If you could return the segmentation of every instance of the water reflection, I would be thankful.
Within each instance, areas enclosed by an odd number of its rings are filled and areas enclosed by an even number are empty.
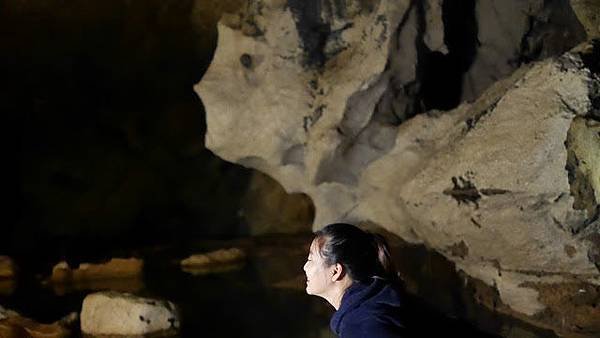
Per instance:
[[[243,263],[226,264],[213,266],[182,266],[182,271],[191,274],[195,276],[203,275],[216,274],[230,272],[242,269],[245,264]]]
[[[9,296],[15,291],[16,285],[16,281],[12,279],[0,279],[0,296]]]
[[[137,276],[130,278],[117,278],[94,280],[86,280],[75,282],[61,283],[51,282],[46,285],[52,289],[56,296],[62,296],[68,293],[94,291],[98,291],[109,290],[121,292],[137,293],[144,289],[144,283],[141,276]]]
[[[294,236],[246,239],[233,241],[205,241],[184,245],[156,247],[137,251],[142,253],[145,271],[137,278],[90,280],[74,283],[54,283],[43,285],[37,280],[25,280],[4,289],[11,292],[4,292],[0,282],[0,303],[42,323],[52,323],[71,312],[80,312],[83,299],[88,293],[103,290],[111,290],[134,293],[138,296],[171,300],[179,307],[181,322],[179,337],[262,337],[316,338],[335,337],[329,330],[329,321],[334,309],[320,298],[307,296],[304,291],[305,281],[302,269],[312,235]],[[464,321],[453,320],[429,307],[417,302],[407,303],[412,313],[411,324],[424,332],[475,337],[492,337],[493,335],[483,333]],[[237,247],[247,253],[246,259],[239,262],[198,268],[182,267],[180,261],[192,253],[205,253],[228,247]],[[533,337],[550,337],[506,318],[493,314],[487,316],[497,324],[496,335],[507,337],[526,335]],[[404,248],[400,255],[414,263],[417,271],[423,267],[418,262],[419,254]],[[474,305],[467,313],[478,313],[482,316],[490,311]],[[412,265],[407,261],[403,270],[409,271]],[[419,285],[424,291],[427,285],[419,280]]]

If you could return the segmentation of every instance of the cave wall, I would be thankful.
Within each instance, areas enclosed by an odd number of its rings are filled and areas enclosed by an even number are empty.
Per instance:
[[[282,184],[287,191],[305,193],[315,202],[315,229],[336,221],[375,223],[411,243],[420,243],[443,254],[459,271],[489,287],[503,305],[502,311],[562,332],[589,332],[597,329],[598,310],[591,304],[571,307],[573,298],[551,299],[574,285],[586,285],[593,289],[600,285],[598,262],[598,158],[596,149],[600,148],[598,129],[598,41],[592,39],[599,20],[593,15],[594,5],[564,1],[303,1],[249,1],[243,11],[220,20],[217,50],[208,71],[195,88],[207,109],[206,145],[223,159],[265,172]],[[552,323],[566,309],[579,314],[560,327]]]

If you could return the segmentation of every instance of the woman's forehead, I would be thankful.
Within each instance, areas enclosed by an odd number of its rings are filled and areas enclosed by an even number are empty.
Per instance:
[[[314,239],[313,239],[310,245],[309,252],[311,254],[316,253],[318,251],[318,247],[316,238]]]
[[[322,241],[321,237],[317,237],[313,239],[310,246],[309,253],[320,256],[320,250],[322,245]]]

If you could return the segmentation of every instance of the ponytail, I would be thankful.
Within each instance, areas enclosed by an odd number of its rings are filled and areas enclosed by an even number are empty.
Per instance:
[[[375,233],[371,233],[372,239],[375,247],[377,251],[377,259],[379,264],[379,268],[381,276],[379,276],[385,278],[393,282],[398,282],[398,273],[393,262],[391,258],[390,250],[386,240],[382,235]]]

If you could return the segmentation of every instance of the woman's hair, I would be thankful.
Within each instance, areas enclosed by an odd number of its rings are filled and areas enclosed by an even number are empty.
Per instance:
[[[366,282],[370,280],[373,276],[378,276],[394,282],[398,281],[397,273],[392,261],[387,243],[383,236],[365,231],[353,225],[344,223],[334,223],[326,226],[315,233],[315,238],[320,254],[328,265],[339,263],[344,267],[351,279],[355,281]]]

